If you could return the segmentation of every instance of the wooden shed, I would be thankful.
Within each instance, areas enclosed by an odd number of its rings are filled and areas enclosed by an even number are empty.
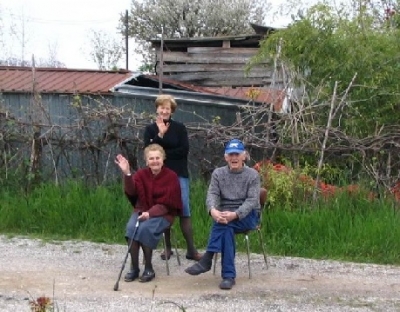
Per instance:
[[[158,75],[162,71],[163,76],[167,78],[200,86],[213,87],[258,87],[267,86],[277,82],[272,76],[272,63],[267,61],[259,65],[246,74],[245,69],[250,59],[257,53],[260,41],[270,33],[276,30],[275,28],[252,25],[254,30],[254,34],[235,36],[209,37],[166,39],[163,40],[163,52],[161,55],[161,39],[151,40],[152,46],[156,50],[157,60],[156,71]]]

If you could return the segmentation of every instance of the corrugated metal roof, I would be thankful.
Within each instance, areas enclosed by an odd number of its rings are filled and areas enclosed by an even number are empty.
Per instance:
[[[281,112],[283,108],[283,103],[285,99],[286,95],[285,91],[280,89],[252,87],[238,87],[234,88],[230,87],[205,87],[166,78],[169,76],[164,76],[162,79],[162,85],[164,92],[180,94],[177,90],[183,90],[188,92],[184,94],[192,94],[196,93],[201,94],[206,97],[210,97],[215,96],[220,99],[224,98],[225,101],[229,101],[229,98],[233,100],[244,102],[248,102],[252,100],[257,103],[270,104],[272,103],[275,112]],[[135,87],[139,95],[147,92],[152,88],[158,92],[159,75],[139,75],[129,81],[124,85],[121,84],[116,90],[120,92],[135,93]],[[126,86],[132,86],[134,87],[123,88]]]
[[[195,92],[191,91],[183,90],[171,89],[165,88],[163,92],[171,95],[180,102],[183,101],[187,101],[204,105],[232,106],[245,105],[248,101],[236,98],[233,98],[215,94]],[[122,94],[127,95],[131,95],[136,97],[154,99],[159,95],[159,89],[151,87],[146,87],[130,85],[121,85],[115,88],[115,95]]]
[[[0,66],[0,92],[32,92],[33,88],[33,81],[36,82],[36,91],[42,93],[69,93],[92,94],[106,94],[111,93],[111,89],[133,76],[132,72],[126,70],[110,71],[71,69],[61,68],[35,68],[34,75],[31,67]]]
[[[162,81],[163,85],[172,85],[180,88],[184,90],[203,93],[216,94],[221,94],[213,91],[208,88],[179,81],[178,80],[168,79],[168,76],[163,76]],[[154,81],[159,81],[159,76],[157,75],[143,75],[144,78],[150,79]]]
[[[158,94],[158,89],[154,85],[160,78],[156,75],[145,75],[124,70],[113,71],[88,70],[57,68],[35,68],[36,91],[42,93],[50,93],[109,94],[115,91],[133,94],[147,95],[151,97]],[[274,103],[274,111],[281,111],[285,94],[283,90],[243,87],[236,88],[224,87],[204,87],[174,80],[163,77],[163,87],[165,91],[179,97],[181,93],[185,95],[183,98],[190,97],[202,103],[206,98],[212,98],[224,104],[235,104],[247,102],[252,99],[256,102],[261,103]],[[0,92],[6,92],[10,93],[17,92],[32,92],[33,78],[33,70],[29,67],[22,67],[0,66]],[[200,99],[203,95],[204,99]]]

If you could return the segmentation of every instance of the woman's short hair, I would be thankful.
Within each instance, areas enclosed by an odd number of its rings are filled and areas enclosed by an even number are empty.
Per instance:
[[[150,151],[159,151],[161,154],[164,160],[166,159],[166,155],[165,151],[161,145],[155,143],[148,145],[144,150],[144,156],[146,160]]]
[[[160,94],[162,95],[158,95],[155,101],[155,105],[156,109],[160,106],[165,104],[166,102],[170,103],[171,111],[173,113],[174,113],[177,107],[177,104],[173,96],[166,94]]]

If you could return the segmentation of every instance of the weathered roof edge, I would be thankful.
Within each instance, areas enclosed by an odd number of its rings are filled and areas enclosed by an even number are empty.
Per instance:
[[[250,34],[226,35],[221,36],[209,37],[194,37],[172,38],[165,38],[162,40],[166,43],[171,42],[182,42],[180,43],[189,42],[206,42],[223,40],[242,40],[252,38],[259,38],[265,35],[283,28],[276,28],[276,27],[260,25],[252,23],[249,23],[251,27],[256,33]],[[160,43],[162,38],[152,38],[147,41],[154,43]]]
[[[215,37],[193,37],[187,38],[189,37],[179,38],[167,38],[163,39],[164,44],[165,43],[170,43],[174,42],[185,43],[191,42],[189,43],[204,42],[222,41],[229,40],[238,40],[236,41],[255,38],[259,38],[262,36],[259,34],[244,34],[242,35],[223,36]],[[160,43],[162,39],[156,38],[152,38],[154,39],[149,39],[148,41],[154,44],[155,43]]]
[[[187,91],[168,89],[162,89],[163,93],[167,93],[173,96],[176,100],[183,101],[197,102],[197,103],[206,105],[235,106],[241,106],[249,104],[250,101],[219,95],[209,94],[197,92]],[[137,96],[154,99],[160,94],[159,89],[144,87],[122,85],[114,89],[115,95],[121,94],[133,96]],[[256,104],[261,104],[263,103],[256,102]]]
[[[268,26],[261,25],[253,23],[250,23],[250,25],[255,32],[255,33],[261,35],[265,35],[274,32],[278,30],[282,29],[284,28],[279,28]]]
[[[30,71],[34,71],[32,70],[39,71],[56,71],[60,72],[64,71],[71,72],[90,72],[111,73],[120,73],[122,74],[127,73],[131,73],[132,71],[121,68],[116,70],[111,70],[89,69],[77,68],[55,67],[42,67],[20,66],[14,66],[0,65],[0,70],[11,70]]]
[[[136,80],[137,77],[142,76],[143,76],[143,73],[138,71],[134,71],[136,72],[130,72],[131,74],[131,76],[118,83],[118,84],[110,88],[109,91],[113,93],[118,88],[124,85],[126,85],[124,84],[133,80]]]

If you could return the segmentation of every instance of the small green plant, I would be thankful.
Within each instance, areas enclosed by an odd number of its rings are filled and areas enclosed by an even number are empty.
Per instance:
[[[48,297],[43,296],[29,301],[30,308],[32,312],[43,312],[54,311],[53,307],[53,303],[51,299]]]
[[[185,307],[181,304],[179,304],[173,301],[167,300],[168,301],[163,301],[158,304],[159,305],[171,304],[172,305],[177,307],[179,311],[187,312],[185,311],[187,311]],[[157,288],[157,286],[156,284],[152,290],[152,299],[154,303],[156,290]],[[152,311],[155,307],[153,304],[150,311]]]

